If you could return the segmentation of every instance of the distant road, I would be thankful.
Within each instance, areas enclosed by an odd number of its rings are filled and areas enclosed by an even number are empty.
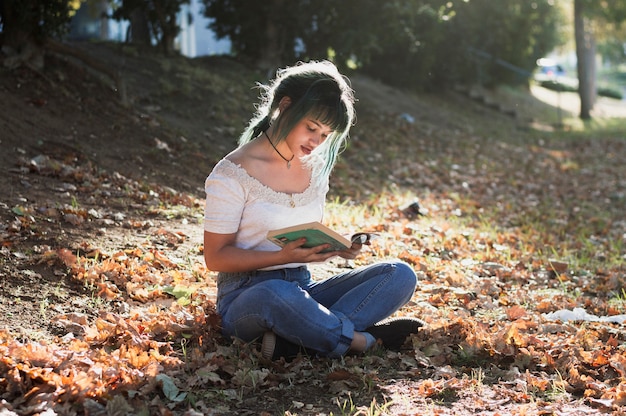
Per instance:
[[[539,100],[555,107],[560,106],[564,113],[571,113],[572,116],[577,117],[580,112],[580,99],[578,93],[568,92],[558,92],[535,85],[531,85],[531,93]],[[601,118],[626,118],[626,100],[618,100],[605,97],[598,97],[598,98],[591,113],[592,117]]]

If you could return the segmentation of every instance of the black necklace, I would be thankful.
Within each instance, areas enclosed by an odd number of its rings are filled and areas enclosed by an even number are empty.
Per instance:
[[[263,133],[265,133],[264,134],[271,145],[281,158],[287,162],[287,168],[290,169],[291,165],[291,161],[294,159],[295,155],[296,154],[292,155],[291,159],[288,159],[283,156],[276,147],[267,134],[265,130]]]

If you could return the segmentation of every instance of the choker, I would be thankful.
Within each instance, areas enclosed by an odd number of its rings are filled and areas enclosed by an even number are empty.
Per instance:
[[[287,162],[287,168],[290,169],[291,165],[291,161],[294,159],[295,155],[296,154],[292,155],[291,159],[288,159],[283,156],[271,140],[267,134],[265,130],[263,133],[264,134],[271,145],[277,153],[283,160]]]

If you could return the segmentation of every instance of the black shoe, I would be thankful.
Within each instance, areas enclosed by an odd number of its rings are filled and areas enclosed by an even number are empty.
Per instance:
[[[291,361],[300,354],[307,351],[301,346],[286,340],[276,335],[274,332],[268,331],[263,336],[261,347],[261,354],[263,358],[275,361],[284,358],[287,362]]]
[[[381,341],[383,346],[388,349],[397,351],[401,350],[408,337],[412,334],[417,333],[420,327],[424,327],[425,323],[421,319],[400,317],[387,319],[365,329],[364,332],[368,332],[377,339]]]

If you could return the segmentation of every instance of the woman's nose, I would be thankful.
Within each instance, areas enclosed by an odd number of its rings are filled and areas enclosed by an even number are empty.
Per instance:
[[[319,133],[314,135],[314,141],[316,145],[318,145],[324,142],[325,138],[325,137],[323,134]]]

